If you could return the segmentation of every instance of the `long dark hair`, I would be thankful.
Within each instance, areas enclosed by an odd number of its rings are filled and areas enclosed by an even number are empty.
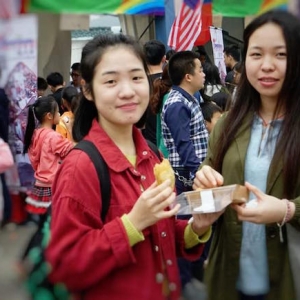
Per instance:
[[[76,109],[77,105],[76,103],[77,101],[78,93],[77,89],[73,86],[66,86],[62,91],[62,99],[64,99],[70,106],[72,112],[74,113]]]
[[[272,162],[271,168],[275,166],[275,162],[283,159],[284,197],[290,198],[294,196],[297,182],[299,176],[300,154],[300,87],[299,83],[300,73],[300,58],[298,51],[300,40],[300,21],[290,13],[282,11],[269,11],[253,20],[247,27],[244,32],[244,47],[242,55],[242,62],[244,66],[250,37],[260,27],[268,23],[273,23],[279,26],[282,30],[286,45],[287,57],[287,64],[286,73],[282,88],[279,94],[278,100],[273,117],[275,118],[283,107],[286,112]],[[227,117],[221,134],[216,146],[216,154],[213,163],[213,167],[220,172],[222,171],[222,165],[224,157],[229,147],[232,143],[238,130],[247,114],[251,113],[258,112],[261,103],[259,94],[251,85],[247,78],[245,67],[244,67],[242,73],[236,96],[236,101],[233,107],[229,112]]]
[[[156,78],[153,83],[152,95],[150,99],[150,105],[151,109],[154,114],[158,114],[160,111],[162,107],[162,102],[164,95],[168,93],[172,85],[168,72],[168,65],[166,65],[163,70],[161,78]]]
[[[209,85],[207,84],[214,85],[222,85],[221,79],[220,77],[219,70],[217,66],[211,63],[207,62],[206,61],[203,65],[203,71],[205,74],[205,86]]]
[[[142,46],[134,38],[121,34],[102,34],[95,37],[85,45],[82,51],[81,63],[80,67],[81,75],[85,82],[84,90],[88,93],[90,93],[93,99],[95,98],[92,84],[95,73],[95,69],[100,62],[105,52],[111,47],[120,45],[121,46],[125,46],[131,49],[136,56],[140,59],[147,74],[148,74],[148,69]],[[83,94],[76,110],[73,129],[72,131],[74,141],[81,141],[91,128],[92,122],[95,118],[98,120],[98,112],[96,107],[94,101],[89,101]]]
[[[47,113],[51,113],[53,116],[58,109],[58,105],[53,96],[49,95],[50,96],[46,96],[38,98],[34,103],[34,104],[28,106],[27,125],[26,127],[24,141],[23,154],[27,153],[31,145],[33,133],[36,128],[37,120],[40,124],[43,122],[44,118]]]

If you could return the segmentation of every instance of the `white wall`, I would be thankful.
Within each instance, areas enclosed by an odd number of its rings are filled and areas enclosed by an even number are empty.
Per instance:
[[[66,81],[68,81],[70,65],[71,47],[71,31],[62,31],[59,27],[60,15],[56,14],[38,14],[38,29],[39,33],[38,44],[38,76],[45,77],[52,72],[60,72],[63,76]]]
[[[76,62],[80,62],[81,60],[81,55],[82,49],[88,41],[88,39],[72,39],[71,52],[71,65]]]

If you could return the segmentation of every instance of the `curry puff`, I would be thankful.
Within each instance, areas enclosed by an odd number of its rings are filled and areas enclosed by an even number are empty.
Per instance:
[[[171,181],[171,187],[174,188],[175,186],[175,175],[172,167],[170,164],[169,160],[165,159],[164,158],[160,164],[155,164],[154,169],[154,174],[158,185],[164,182],[165,180],[170,179]]]

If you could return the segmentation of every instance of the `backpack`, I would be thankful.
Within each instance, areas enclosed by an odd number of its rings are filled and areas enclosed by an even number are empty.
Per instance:
[[[50,231],[51,207],[47,210],[47,215],[44,219],[44,223],[37,229],[40,237],[40,241],[36,243],[36,246],[30,250],[29,257],[32,263],[32,267],[27,279],[26,284],[32,300],[64,300],[71,299],[71,294],[62,283],[56,283],[54,284],[49,281],[48,276],[50,274],[51,268],[45,257],[45,251],[50,239]],[[110,180],[108,168],[102,156],[96,147],[92,142],[86,140],[82,140],[72,149],[78,149],[85,152],[89,157],[93,163],[97,172],[98,177],[101,190],[102,204],[101,219],[104,220],[109,208],[111,188]],[[161,160],[160,154],[156,146],[152,142],[148,141],[147,142],[150,148],[157,156]]]

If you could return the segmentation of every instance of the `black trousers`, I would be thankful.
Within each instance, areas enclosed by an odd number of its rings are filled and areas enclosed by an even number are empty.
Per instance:
[[[266,295],[260,295],[252,296],[246,295],[241,292],[239,292],[240,298],[240,300],[264,300],[266,299]]]

